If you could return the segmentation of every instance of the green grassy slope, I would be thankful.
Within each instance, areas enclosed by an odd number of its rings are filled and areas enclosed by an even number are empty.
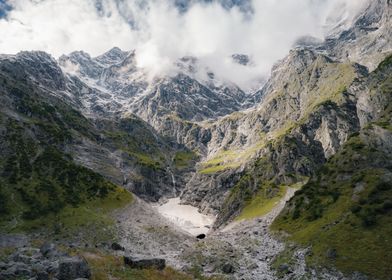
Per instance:
[[[104,213],[95,219],[90,213],[101,213],[99,209],[111,201],[120,206],[131,201],[131,194],[122,191],[116,186],[101,175],[89,169],[76,164],[71,156],[72,146],[85,139],[103,145],[111,145],[111,139],[103,137],[100,128],[93,121],[86,118],[66,102],[56,97],[49,92],[23,77],[15,78],[8,70],[7,65],[1,65],[0,70],[0,230],[4,232],[28,231],[41,227],[48,227],[48,233],[55,227],[57,231],[68,227],[72,216],[75,223],[80,220],[79,226],[85,225],[90,220],[95,220],[99,223],[108,224]],[[157,153],[161,144],[156,142],[150,144],[146,140],[153,141],[154,137],[145,124],[139,124],[139,120],[130,118],[109,124],[113,133],[124,134],[124,139],[130,143],[128,149],[147,154],[142,160],[137,157],[133,157],[137,163],[144,161],[149,161],[148,155]],[[135,127],[138,127],[138,134],[133,134]],[[145,142],[141,140],[144,136]]]
[[[346,273],[357,271],[386,280],[392,273],[390,260],[392,259],[392,159],[385,151],[360,139],[366,135],[362,134],[350,139],[339,153],[332,157],[314,178],[298,192],[272,226],[273,230],[282,230],[290,234],[289,239],[305,246],[312,245],[312,253],[308,258],[309,264],[313,265],[334,266]],[[336,252],[336,258],[331,258],[328,253],[332,251]],[[363,132],[375,137],[370,129]]]

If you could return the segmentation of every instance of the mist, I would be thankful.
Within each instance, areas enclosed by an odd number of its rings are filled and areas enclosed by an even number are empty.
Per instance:
[[[138,66],[144,68],[153,76],[169,74],[175,72],[174,61],[185,56],[196,56],[202,69],[208,69],[221,79],[233,82],[245,89],[253,87],[256,81],[268,76],[273,64],[286,55],[297,39],[302,36],[312,36],[322,40],[330,30],[337,26],[341,28],[348,27],[357,14],[370,0],[259,0],[247,1],[247,5],[251,7],[251,12],[240,5],[227,7],[217,2],[194,1],[188,5],[186,10],[178,8],[173,1],[119,0],[11,0],[6,2],[11,9],[3,12],[3,16],[0,20],[0,53],[12,54],[22,50],[43,50],[56,57],[77,50],[82,50],[96,56],[116,46],[124,50],[136,50]],[[250,55],[252,62],[250,66],[245,66],[234,63],[230,56],[235,53]]]

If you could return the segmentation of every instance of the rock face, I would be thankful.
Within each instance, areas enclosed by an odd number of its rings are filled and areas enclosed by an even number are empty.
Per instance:
[[[165,269],[166,263],[165,259],[154,258],[134,257],[124,256],[124,263],[132,268],[139,269],[152,269],[150,268],[161,270]]]
[[[329,54],[339,59],[353,61],[357,62],[366,66],[373,71],[384,58],[387,53],[391,51],[392,45],[390,38],[392,35],[392,25],[391,21],[392,17],[392,3],[388,0],[375,0],[373,1],[368,1],[368,7],[361,13],[357,17],[352,27],[342,31],[339,26],[327,37],[325,45],[321,49],[327,50]]]
[[[92,115],[109,115],[119,113],[133,112],[149,123],[160,132],[164,131],[161,127],[166,116],[173,116],[186,121],[200,121],[210,118],[215,118],[241,109],[247,98],[246,94],[233,84],[225,84],[217,80],[211,72],[203,79],[195,79],[195,71],[199,68],[197,59],[192,57],[185,57],[177,62],[178,74],[173,76],[163,76],[150,81],[143,69],[136,68],[135,52],[123,52],[116,47],[101,56],[94,58],[83,52],[75,52],[60,58],[59,63],[69,79],[69,86],[72,90],[73,98],[79,103],[84,104],[84,110]],[[77,96],[74,92],[80,92]]]

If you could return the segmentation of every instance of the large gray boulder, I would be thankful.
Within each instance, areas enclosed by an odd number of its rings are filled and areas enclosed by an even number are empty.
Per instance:
[[[44,243],[40,248],[40,251],[43,256],[47,258],[54,258],[58,256],[59,254],[59,252],[58,252],[55,244],[46,242],[48,243]]]
[[[139,269],[145,269],[154,268],[159,270],[163,270],[165,268],[166,264],[166,263],[165,259],[155,258],[150,258],[136,257],[124,256],[124,263],[132,268]]]
[[[91,277],[91,273],[90,269],[86,260],[80,257],[68,257],[60,260],[59,265],[58,279],[61,280],[67,280],[81,278],[85,278],[89,279]]]

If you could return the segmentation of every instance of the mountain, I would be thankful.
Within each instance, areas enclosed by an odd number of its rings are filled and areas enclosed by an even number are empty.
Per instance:
[[[94,247],[102,255],[89,262],[108,261],[115,266],[108,243],[120,239],[131,251],[164,256],[178,269],[191,272],[193,278],[200,279],[200,275],[255,279],[262,274],[268,279],[370,279],[389,279],[390,275],[391,195],[392,170],[391,97],[392,88],[391,1],[374,0],[351,22],[341,22],[330,31],[325,41],[306,37],[300,38],[293,49],[271,69],[271,75],[260,90],[251,94],[200,65],[197,57],[183,57],[173,62],[173,71],[152,76],[137,64],[136,51],[124,51],[116,47],[97,57],[78,51],[62,56],[57,60],[43,52],[27,52],[0,56],[0,171],[0,229],[7,233],[24,232],[49,239],[55,237],[77,248]],[[197,207],[200,212],[217,217],[205,241],[196,241],[158,215],[150,203],[163,203],[170,198],[180,198],[181,203]],[[231,60],[246,67],[252,64],[251,55],[233,54]],[[221,1],[225,7],[247,7],[248,1]],[[180,9],[187,9],[194,1],[176,1]],[[54,228],[49,234],[42,230],[49,225]],[[266,228],[271,224],[272,235]]]
[[[321,48],[326,50],[328,54],[341,60],[345,60],[354,61],[366,66],[371,70],[375,69],[392,47],[389,39],[391,36],[391,7],[392,3],[388,1],[378,0],[373,1],[369,1],[368,7],[356,17],[353,26],[346,30],[341,31],[339,26],[327,36],[325,45]]]
[[[186,56],[174,64],[178,69],[169,75],[149,79],[145,70],[141,69],[137,66],[134,52],[122,52],[119,48],[114,48],[101,56],[94,58],[83,52],[74,52],[67,56],[60,57],[59,64],[70,79],[75,81],[73,85],[75,91],[78,86],[82,92],[81,83],[97,91],[94,95],[86,94],[77,96],[78,102],[83,103],[85,107],[91,114],[100,114],[102,105],[108,105],[113,108],[113,112],[107,110],[101,113],[125,113],[130,111],[136,114],[152,125],[158,130],[163,117],[173,115],[187,121],[200,121],[218,117],[238,110],[249,105],[248,96],[236,85],[217,80],[212,72],[207,72],[204,79],[196,79],[195,72],[198,67],[196,58]]]
[[[391,273],[389,266],[389,248],[390,244],[387,240],[391,233],[391,215],[392,207],[391,200],[392,180],[390,151],[392,147],[391,120],[391,112],[392,59],[390,55],[377,69],[353,88],[359,96],[357,109],[362,129],[351,135],[339,151],[329,158],[325,165],[317,171],[316,175],[302,188],[288,204],[274,224],[275,229],[284,230],[292,234],[290,238],[302,244],[311,245],[312,254],[309,261],[321,263],[328,266],[331,262],[342,271],[361,271],[381,279],[387,279]],[[364,111],[364,104],[371,104],[370,108]],[[333,256],[326,252],[334,252]]]
[[[26,141],[31,141],[40,146],[56,146],[58,150],[71,156],[75,162],[100,173],[114,183],[125,186],[146,199],[157,200],[165,193],[175,195],[177,191],[170,174],[174,172],[175,167],[172,162],[172,158],[178,152],[186,151],[186,149],[159,136],[153,128],[132,114],[110,118],[88,118],[79,112],[84,106],[81,100],[76,97],[78,93],[74,90],[75,86],[84,84],[77,84],[66,76],[53,58],[43,52],[23,52],[15,56],[1,56],[0,65],[3,79],[2,112],[6,133],[14,133],[7,128],[7,123],[16,122],[23,132],[21,137],[26,134]],[[11,156],[13,152],[6,149],[3,158]],[[95,94],[94,90],[86,87],[87,93]],[[42,152],[37,151],[35,155],[30,155],[33,159]],[[17,145],[11,142],[6,145]]]

